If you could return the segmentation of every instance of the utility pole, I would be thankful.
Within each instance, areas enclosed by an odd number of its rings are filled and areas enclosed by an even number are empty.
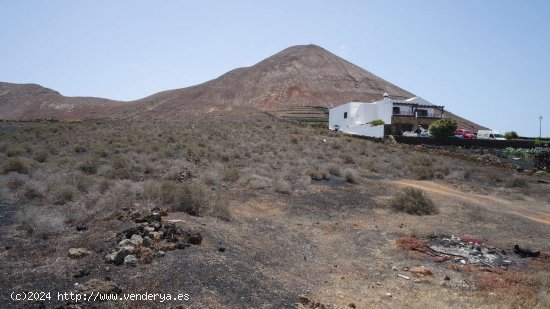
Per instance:
[[[542,139],[541,128],[542,128],[541,124],[542,122],[543,116],[539,116],[539,139],[543,140]]]

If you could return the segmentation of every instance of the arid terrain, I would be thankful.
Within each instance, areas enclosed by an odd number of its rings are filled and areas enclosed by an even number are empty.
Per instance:
[[[493,165],[436,154],[418,147],[356,139],[324,129],[280,121],[258,110],[248,110],[246,115],[233,112],[211,112],[200,117],[184,116],[176,120],[89,120],[78,122],[0,122],[0,278],[2,308],[402,308],[549,308],[550,302],[550,176],[546,173],[522,173]],[[57,301],[57,291],[89,293],[183,293],[190,297],[182,301]],[[10,299],[10,292],[51,291],[51,301],[17,301]]]

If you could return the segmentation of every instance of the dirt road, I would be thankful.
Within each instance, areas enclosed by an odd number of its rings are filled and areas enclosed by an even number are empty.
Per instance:
[[[544,209],[539,205],[536,205],[527,201],[512,201],[493,196],[484,195],[461,192],[451,187],[452,186],[430,181],[422,181],[402,179],[401,180],[389,181],[388,182],[395,185],[411,187],[421,189],[431,194],[446,197],[450,197],[474,203],[489,209],[502,211],[529,219],[533,221],[545,224],[550,225],[550,208]]]

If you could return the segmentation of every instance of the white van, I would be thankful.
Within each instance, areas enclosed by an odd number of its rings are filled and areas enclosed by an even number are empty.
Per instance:
[[[477,139],[485,139],[502,140],[506,140],[504,136],[496,131],[492,130],[479,130],[477,133]]]

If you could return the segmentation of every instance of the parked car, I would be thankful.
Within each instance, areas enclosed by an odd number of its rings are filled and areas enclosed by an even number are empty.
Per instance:
[[[476,135],[472,133],[468,130],[464,128],[459,128],[461,129],[457,129],[454,134],[456,136],[454,137],[465,138],[476,138]]]
[[[431,133],[427,130],[421,127],[420,127],[412,131],[407,131],[403,133],[403,136],[416,137],[432,137]]]
[[[480,139],[485,139],[502,140],[506,140],[504,136],[496,131],[492,130],[479,130],[477,133],[477,138]]]

